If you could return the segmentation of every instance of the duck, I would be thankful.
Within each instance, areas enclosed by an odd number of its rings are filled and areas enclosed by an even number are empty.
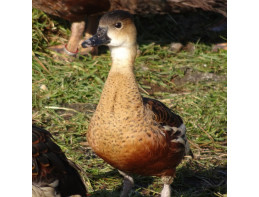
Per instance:
[[[102,0],[98,1],[90,0],[65,0],[67,1],[59,0],[32,0],[32,7],[43,11],[48,14],[56,16],[69,21],[72,23],[71,28],[71,34],[67,44],[49,47],[51,50],[71,56],[75,57],[78,53],[80,49],[80,54],[84,55],[90,53],[96,56],[98,52],[97,47],[88,48],[86,51],[80,47],[82,36],[86,26],[85,39],[92,37],[96,33],[97,25],[98,27],[99,16],[107,12],[114,10],[124,10],[134,14],[142,15],[149,14],[160,14],[177,13],[190,11],[194,11],[200,9],[206,11],[216,12],[222,14],[223,16],[227,16],[227,0],[202,0],[198,1],[194,0],[185,0],[181,1],[177,0],[155,0],[151,1],[143,0]],[[87,20],[87,26],[86,23],[86,18]]]
[[[102,14],[110,8],[110,4],[109,0],[92,1],[90,0],[65,0],[67,1],[59,0],[32,0],[32,7],[42,11],[50,15],[56,16],[63,19],[67,20],[72,23],[71,26],[71,33],[70,37],[68,41],[65,45],[59,45],[50,47],[51,50],[74,57],[78,54],[79,49],[78,48],[84,32],[85,28],[86,29],[85,38],[91,37],[96,31],[98,23],[98,18],[100,14]],[[83,54],[90,52],[94,54],[97,53],[93,47],[89,50],[80,52]],[[86,28],[86,19],[87,19],[88,23]]]
[[[159,14],[178,13],[191,11],[195,11],[199,9],[204,11],[208,11],[218,13],[226,17],[227,15],[227,0],[198,0],[200,1],[194,0],[155,0],[151,1],[147,0],[112,0],[110,1],[111,5],[111,10],[113,10],[118,9],[127,11],[131,13],[132,14]]]
[[[79,167],[75,163],[68,159],[62,151],[60,147],[54,142],[54,139],[50,132],[42,128],[32,124],[32,197],[65,197],[75,195],[83,197],[87,197],[87,190],[83,181],[78,171]]]
[[[161,193],[161,197],[171,197],[171,191],[170,185],[175,177],[176,168],[181,162],[186,154],[192,154],[190,148],[186,135],[186,128],[181,117],[173,112],[160,101],[150,98],[142,97],[140,93],[134,73],[134,63],[137,52],[137,44],[136,39],[137,33],[133,18],[129,12],[121,10],[115,10],[107,13],[101,17],[97,31],[95,35],[82,43],[82,47],[94,47],[102,45],[108,46],[111,53],[112,64],[107,78],[97,107],[91,119],[87,132],[87,141],[95,153],[110,165],[119,170],[119,172],[124,178],[123,188],[120,197],[126,197],[129,193],[134,185],[132,174],[161,177],[164,186]]]

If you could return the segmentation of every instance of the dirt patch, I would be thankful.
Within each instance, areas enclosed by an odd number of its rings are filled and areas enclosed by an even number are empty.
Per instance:
[[[96,104],[86,103],[73,103],[71,104],[64,104],[64,107],[69,108],[82,113],[90,113],[90,114],[94,112],[97,106]]]
[[[185,68],[184,75],[184,77],[180,78],[181,77],[177,76],[171,80],[176,85],[182,85],[188,83],[197,83],[203,81],[221,81],[226,80],[226,76],[218,75],[214,73],[209,73],[201,72],[193,70],[190,68]]]
[[[177,76],[179,75],[174,76],[171,80],[175,85],[175,87],[171,87],[173,86],[168,84],[168,87],[163,87],[157,84],[151,83],[146,81],[142,82],[143,85],[148,86],[151,88],[149,89],[146,88],[145,91],[151,96],[158,92],[166,92],[170,93],[179,94],[184,93],[189,91],[184,86],[188,83],[193,83],[193,84],[206,81],[212,81],[216,82],[219,81],[223,81],[227,79],[226,76],[220,75],[213,73],[208,73],[196,71],[188,67],[186,67],[181,69],[185,70],[184,71],[184,75],[183,77]]]
[[[56,113],[63,117],[65,119],[63,120],[68,120],[72,118],[72,117],[78,113],[82,113],[86,115],[86,117],[94,113],[95,110],[97,105],[96,104],[84,103],[75,103],[71,104],[65,104],[59,107],[51,107],[51,109],[55,109]]]

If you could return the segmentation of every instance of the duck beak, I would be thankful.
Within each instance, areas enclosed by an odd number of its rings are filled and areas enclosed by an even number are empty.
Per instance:
[[[98,27],[97,32],[96,34],[87,40],[86,40],[81,44],[83,48],[92,47],[103,45],[105,45],[109,43],[110,43],[111,40],[107,35],[108,28],[106,27]]]

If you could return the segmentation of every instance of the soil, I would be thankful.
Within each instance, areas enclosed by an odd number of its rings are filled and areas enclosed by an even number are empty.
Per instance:
[[[175,87],[171,88],[170,86],[166,87],[159,86],[158,84],[155,84],[147,82],[143,82],[143,85],[146,85],[150,87],[150,89],[145,89],[150,95],[154,95],[157,92],[167,92],[177,94],[179,93],[180,94],[187,91],[186,89],[185,91],[184,85],[188,83],[193,83],[193,84],[205,81],[222,81],[226,80],[226,76],[220,75],[213,73],[208,73],[196,71],[188,67],[184,67],[186,68],[181,68],[183,69],[185,74],[184,75],[183,77],[178,76],[178,75],[172,78],[171,80],[175,85]]]

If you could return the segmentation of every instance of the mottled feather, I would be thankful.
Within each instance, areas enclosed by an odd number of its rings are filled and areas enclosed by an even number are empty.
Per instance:
[[[45,196],[44,191],[53,191],[49,193],[53,193],[58,194],[62,197],[77,194],[81,195],[82,197],[86,196],[87,191],[82,179],[78,171],[78,167],[73,162],[69,161],[58,145],[54,141],[54,139],[51,134],[47,131],[43,129],[33,125],[32,128],[32,176],[33,192],[34,196]],[[51,189],[45,189],[50,187],[54,187]]]
[[[78,21],[82,21],[88,16],[96,14],[100,14],[108,11],[115,10],[124,10],[132,13],[133,14],[156,14],[177,13],[189,11],[193,11],[199,9],[207,11],[217,12],[225,16],[227,15],[227,0],[168,0],[109,0],[101,0],[97,1],[91,0],[32,0],[32,6],[45,12],[49,14],[54,15],[73,22]]]
[[[144,105],[154,113],[155,119],[157,122],[163,126],[167,125],[173,127],[179,127],[183,122],[180,116],[171,111],[171,110],[162,103],[159,101],[154,99],[148,98],[143,97],[143,101]]]

